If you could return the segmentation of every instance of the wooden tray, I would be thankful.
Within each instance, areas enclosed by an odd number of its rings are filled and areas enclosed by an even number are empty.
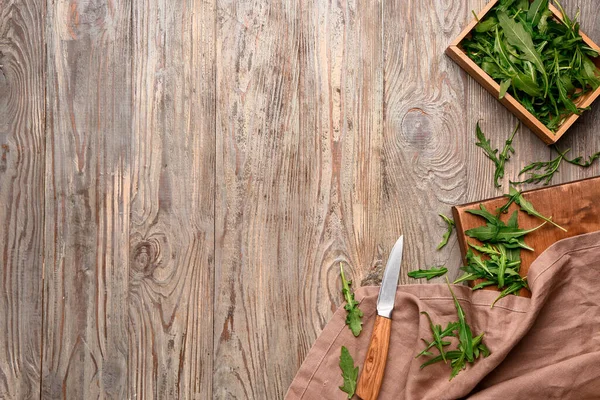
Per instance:
[[[525,199],[531,202],[537,211],[548,217],[552,216],[554,221],[569,231],[565,232],[549,224],[530,234],[525,237],[525,242],[536,250],[532,251],[521,250],[522,262],[520,272],[521,276],[526,276],[532,262],[545,250],[557,241],[569,237],[600,230],[600,177],[597,177],[560,185],[541,188],[523,193]],[[477,208],[483,203],[491,213],[506,203],[507,199],[503,197],[491,199],[453,207],[453,214],[456,225],[461,252],[464,260],[467,248],[467,240],[475,243],[474,239],[467,238],[463,231],[484,225],[485,221],[480,217],[467,213],[466,210]],[[539,225],[542,221],[523,212],[519,212],[519,228],[532,228]],[[518,209],[517,205],[513,204],[503,218],[506,222],[513,210]]]
[[[547,144],[552,144],[560,139],[580,116],[573,114],[564,121],[556,132],[551,131],[524,107],[508,92],[504,98],[499,101],[515,115],[543,141]],[[494,80],[474,62],[469,58],[461,48],[460,43],[467,37],[477,24],[477,20],[473,19],[471,22],[451,44],[446,50],[446,54],[451,58],[472,77],[497,99],[499,95],[500,85]],[[581,97],[577,100],[576,105],[581,108],[589,107],[600,94],[600,88]],[[483,19],[488,12],[497,4],[498,0],[491,0],[478,15],[479,20]],[[590,38],[580,31],[579,33],[587,45],[600,53],[600,47],[593,42]],[[550,4],[549,8],[553,13],[557,20],[562,21],[562,15],[559,10]],[[600,69],[600,57],[591,59]]]

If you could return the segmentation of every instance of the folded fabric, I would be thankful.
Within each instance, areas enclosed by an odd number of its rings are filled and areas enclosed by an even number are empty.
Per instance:
[[[507,296],[489,308],[499,293],[492,291],[475,291],[463,286],[453,286],[473,333],[485,332],[484,341],[492,352],[489,357],[479,359],[450,381],[450,366],[442,362],[420,369],[426,357],[414,358],[425,347],[421,339],[431,340],[431,333],[427,318],[419,312],[427,311],[435,323],[444,326],[458,317],[447,285],[403,285],[398,288],[393,316],[390,346],[380,399],[576,399],[600,399],[600,231],[559,241],[536,259],[529,270],[528,279],[532,294],[531,298]],[[345,324],[345,310],[340,306],[313,346],[287,392],[286,399],[344,399],[348,396],[338,388],[343,384],[339,362],[341,345],[348,348],[361,372],[376,314],[377,286],[357,289],[356,296],[364,313],[364,330],[356,339]]]

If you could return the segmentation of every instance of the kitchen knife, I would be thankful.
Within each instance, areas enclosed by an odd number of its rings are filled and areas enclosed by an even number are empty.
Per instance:
[[[380,390],[386,364],[390,338],[391,326],[391,316],[394,305],[403,251],[403,236],[400,236],[392,249],[386,265],[377,303],[377,314],[367,354],[364,362],[363,369],[358,382],[356,394],[364,400],[376,400]]]

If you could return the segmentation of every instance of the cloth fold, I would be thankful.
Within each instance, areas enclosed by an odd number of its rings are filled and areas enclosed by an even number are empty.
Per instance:
[[[427,319],[419,312],[427,311],[435,324],[445,325],[458,319],[447,285],[403,285],[398,288],[392,319],[391,345],[379,399],[579,399],[600,399],[600,231],[563,240],[556,243],[539,256],[530,268],[528,277],[532,298],[509,296],[490,306],[499,293],[492,291],[475,291],[463,286],[453,286],[474,334],[485,332],[484,341],[491,351],[491,355],[470,365],[450,382],[450,366],[440,363],[419,369],[426,357],[414,358],[424,346],[421,338],[431,340],[431,333]],[[355,294],[364,313],[362,333],[356,339],[345,325],[345,310],[340,307],[314,344],[288,390],[286,399],[344,399],[348,396],[338,388],[343,382],[338,364],[341,346],[347,346],[361,372],[376,314],[377,287],[362,287]]]

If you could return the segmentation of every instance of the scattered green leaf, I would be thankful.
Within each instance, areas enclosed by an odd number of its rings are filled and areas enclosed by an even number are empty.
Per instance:
[[[514,188],[510,187],[509,195],[507,195],[510,199],[514,199],[514,202],[518,204],[522,210],[530,215],[537,217],[541,219],[550,223],[565,232],[567,232],[567,230],[561,226],[557,224],[550,218],[544,216],[535,210],[534,206],[524,198],[522,194]]]
[[[425,278],[429,280],[436,277],[442,276],[448,272],[447,268],[443,267],[438,268],[432,268],[425,270],[419,269],[421,270],[409,271],[408,276],[414,279],[420,279]]]
[[[448,242],[450,236],[455,225],[454,221],[446,216],[442,214],[438,215],[443,219],[446,224],[447,228],[447,230],[444,234],[442,240],[437,247],[437,250],[439,250],[445,246]]]
[[[361,319],[364,313],[359,309],[359,303],[355,299],[354,295],[351,291],[350,287],[353,281],[347,281],[345,277],[342,263],[340,263],[340,273],[342,281],[342,291],[346,301],[346,305],[344,307],[347,312],[346,323],[349,327],[355,337],[359,335],[362,330],[362,323]]]
[[[420,367],[422,369],[428,366],[441,361],[445,362],[450,361],[451,370],[450,381],[459,373],[466,368],[467,363],[474,363],[477,358],[489,356],[490,352],[486,345],[483,342],[484,332],[474,337],[472,331],[466,320],[466,315],[448,282],[448,287],[452,295],[458,318],[457,322],[448,323],[447,327],[443,331],[441,326],[433,323],[428,313],[422,312],[427,317],[432,334],[433,340],[429,342],[423,340],[427,347],[416,356],[428,356],[432,358],[424,362]],[[458,338],[458,345],[456,350],[445,351],[445,347],[449,346],[451,342],[442,340],[447,337],[454,337]],[[434,346],[438,351],[440,355],[435,356],[429,351]]]
[[[343,391],[348,394],[348,399],[351,399],[355,393],[358,375],[359,368],[354,366],[354,361],[346,347],[342,345],[339,366],[342,372],[343,382],[343,386],[338,387]]]
[[[501,185],[498,181],[504,177],[505,165],[510,158],[511,154],[515,152],[514,148],[512,146],[513,139],[519,128],[519,122],[509,137],[506,141],[502,152],[498,154],[498,149],[492,149],[489,139],[487,139],[480,127],[479,122],[476,123],[476,135],[477,139],[476,146],[482,148],[487,157],[495,164],[494,183],[498,189]]]

